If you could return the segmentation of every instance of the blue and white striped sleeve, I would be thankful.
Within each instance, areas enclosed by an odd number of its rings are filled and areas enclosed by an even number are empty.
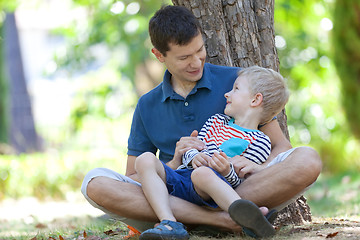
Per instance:
[[[191,149],[189,150],[183,155],[182,160],[183,165],[187,168],[192,169],[192,165],[191,163],[193,159],[199,152],[197,149]]]
[[[182,157],[182,162],[185,167],[186,165],[186,168],[192,169],[192,165],[191,163],[193,159],[199,152],[197,149],[189,149]],[[212,116],[205,122],[200,131],[198,135],[199,140],[203,140],[205,137],[209,128],[211,125],[213,121],[214,116]],[[200,152],[207,154],[208,156],[212,156],[211,155],[206,148]]]
[[[230,172],[225,176],[224,177],[230,184],[233,187],[231,188],[235,188],[240,185],[240,184],[243,180],[237,175],[235,171],[232,163],[230,163],[230,168],[231,166]]]

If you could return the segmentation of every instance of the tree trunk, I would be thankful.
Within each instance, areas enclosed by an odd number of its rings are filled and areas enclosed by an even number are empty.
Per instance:
[[[184,6],[191,10],[200,22],[205,40],[205,44],[207,51],[207,61],[214,64],[231,66],[246,67],[256,65],[273,69],[279,72],[279,60],[275,46],[274,29],[274,0],[265,1],[261,0],[214,0],[210,1],[204,0],[172,0],[173,4]],[[305,197],[301,196],[298,200],[281,211],[275,224],[302,224],[306,221],[311,221],[311,215],[309,206],[307,205]],[[278,115],[278,120],[281,128],[286,137],[289,139],[285,110]]]
[[[10,109],[10,143],[17,153],[37,151],[41,150],[41,145],[40,140],[36,132],[34,122],[31,103],[29,94],[27,90],[21,55],[19,39],[14,13],[7,13],[4,24],[4,38],[6,66],[9,81]]]
[[[335,67],[340,78],[342,87],[342,101],[346,116],[346,119],[350,126],[351,132],[356,138],[360,140],[360,113],[359,109],[360,99],[360,22],[360,2],[357,0],[349,0],[345,1],[337,0],[334,7],[334,16],[333,23],[334,21],[333,36],[333,50]]]

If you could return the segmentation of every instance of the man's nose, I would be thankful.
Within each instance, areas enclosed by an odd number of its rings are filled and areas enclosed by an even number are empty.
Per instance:
[[[196,68],[197,68],[201,67],[202,63],[202,58],[199,56],[194,56],[191,63],[191,67]]]

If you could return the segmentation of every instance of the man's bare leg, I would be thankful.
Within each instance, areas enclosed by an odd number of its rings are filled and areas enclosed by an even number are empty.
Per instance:
[[[87,195],[95,202],[109,211],[120,216],[143,221],[158,222],[157,217],[148,203],[142,191],[141,187],[133,184],[121,182],[107,177],[96,177],[90,181],[87,187]],[[176,197],[170,196],[170,202],[171,208],[177,220],[185,224],[208,225],[214,226],[225,229],[235,231],[241,231],[241,228],[234,222],[226,212],[209,210]]]
[[[251,201],[260,206],[265,206],[269,208],[273,208],[291,199],[310,185],[315,182],[321,171],[322,167],[322,163],[320,158],[316,151],[308,147],[301,147],[295,149],[284,161],[264,169],[248,177],[236,190],[240,197]]]

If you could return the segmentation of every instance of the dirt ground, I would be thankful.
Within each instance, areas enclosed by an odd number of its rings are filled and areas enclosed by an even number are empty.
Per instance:
[[[326,238],[339,239],[360,239],[360,222],[356,220],[331,218],[327,219],[312,217],[314,218],[312,222],[305,225],[299,226],[286,227],[280,228],[278,234],[272,239],[322,239]]]
[[[338,240],[342,239],[351,240],[356,240],[360,239],[360,221],[354,219],[318,218],[313,216],[313,221],[300,226],[285,226],[277,228],[277,234],[268,240],[283,239],[300,240],[327,239],[331,239]],[[254,239],[249,237],[240,235],[236,235],[232,236],[228,236],[222,239],[230,240],[241,239]],[[191,239],[194,240],[196,239],[201,240],[209,239],[209,237],[201,237],[192,235]]]
[[[73,201],[61,202],[39,202],[33,199],[29,199],[20,201],[6,201],[0,202],[0,239],[10,239],[6,237],[7,233],[13,236],[11,239],[16,239],[15,236],[21,232],[17,231],[17,234],[13,234],[15,229],[19,230],[19,226],[10,225],[11,221],[19,220],[26,225],[34,225],[39,222],[48,222],[57,223],[55,228],[61,226],[62,228],[73,227],[74,223],[70,223],[65,217],[72,219],[84,216],[90,217],[90,223],[94,219],[102,215],[102,212],[91,207],[87,202],[83,201],[78,202],[79,198],[75,197]],[[360,216],[355,217],[337,218],[324,218],[313,216],[313,221],[300,226],[284,226],[277,228],[277,234],[268,240],[279,239],[303,240],[310,239],[349,239],[351,240],[360,239]],[[230,235],[213,237],[207,236],[202,236],[199,234],[191,234],[191,240],[220,239],[232,240],[239,239],[254,239],[249,237],[241,235]],[[111,237],[97,236],[93,236],[96,240],[107,239],[121,239],[126,233],[123,229],[115,235]],[[82,226],[82,224],[75,224],[76,227]],[[27,234],[32,234],[26,230]]]

